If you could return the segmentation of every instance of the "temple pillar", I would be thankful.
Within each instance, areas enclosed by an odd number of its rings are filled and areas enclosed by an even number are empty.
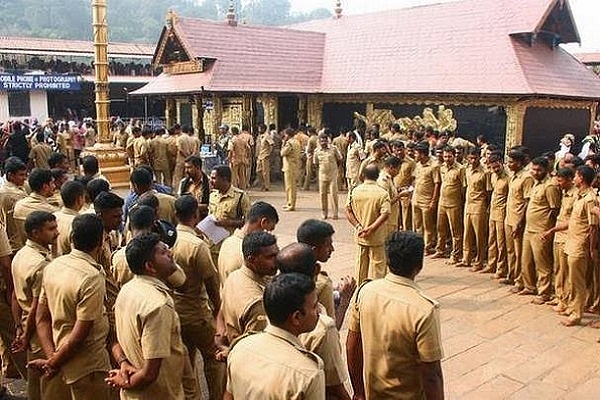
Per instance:
[[[506,126],[505,149],[507,152],[513,146],[522,144],[523,138],[524,120],[527,108],[527,105],[523,103],[514,103],[506,106],[506,115],[507,121]]]
[[[204,119],[204,114],[203,99],[201,95],[194,96],[193,111],[193,120],[194,126],[199,138],[201,143],[204,143],[205,136]]]
[[[242,97],[242,110],[241,114],[242,130],[245,125],[250,131],[253,126],[253,103],[254,99],[251,94],[244,94]]]
[[[213,95],[213,125],[212,140],[213,144],[216,141],[218,133],[218,129],[222,122],[223,114],[223,105],[221,96],[218,94]]]
[[[590,108],[590,126],[589,131],[590,133],[594,131],[594,126],[596,119],[598,116],[598,102],[593,102]]]
[[[179,124],[181,124],[181,101],[180,99],[176,99],[175,103],[176,111],[176,122]]]
[[[319,96],[309,96],[308,100],[308,104],[307,121],[309,125],[319,130],[322,126],[322,118],[323,102]]]
[[[370,102],[366,103],[366,115],[365,115],[368,121],[370,122],[373,120],[374,114],[374,103]]]
[[[176,113],[175,100],[171,98],[167,98],[165,104],[165,113],[166,127],[168,128],[172,127],[175,123],[176,119]]]
[[[276,96],[268,95],[262,96],[262,101],[264,112],[264,122],[268,127],[271,123],[277,125],[278,121],[278,100]]]
[[[298,109],[297,116],[299,124],[300,125],[307,122],[307,96],[303,95],[299,95],[301,96],[298,96],[299,100],[298,105]]]

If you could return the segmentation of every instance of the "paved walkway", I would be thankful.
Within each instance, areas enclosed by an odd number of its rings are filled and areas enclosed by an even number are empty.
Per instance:
[[[565,328],[559,325],[560,318],[548,307],[529,304],[531,297],[520,297],[508,293],[508,288],[490,279],[489,275],[476,274],[463,269],[445,266],[440,260],[426,260],[424,269],[417,279],[422,288],[441,303],[442,330],[445,355],[442,365],[447,399],[513,399],[534,400],[567,399],[580,400],[600,398],[600,346],[597,342],[600,331],[586,327]],[[297,212],[280,212],[280,222],[275,231],[281,247],[295,240],[295,230],[302,221],[309,218],[320,218],[321,214],[317,191],[299,191]],[[344,275],[353,273],[355,249],[350,228],[341,211],[339,221],[328,220],[336,230],[334,238],[335,253],[325,267],[335,281]],[[252,199],[268,201],[280,210],[284,203],[284,196],[281,187],[269,192],[250,192]],[[340,194],[340,210],[344,209],[345,194]],[[17,384],[15,388],[22,395],[23,385]],[[344,342],[346,330],[342,332]]]

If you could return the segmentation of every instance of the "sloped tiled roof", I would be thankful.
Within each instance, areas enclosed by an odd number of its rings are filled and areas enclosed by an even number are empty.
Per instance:
[[[94,46],[92,41],[70,40],[40,38],[18,37],[12,37],[0,36],[0,52],[17,52],[21,53],[36,52],[34,54],[72,53],[74,55],[93,56],[94,52]],[[109,43],[108,48],[109,57],[121,56],[126,57],[137,56],[146,58],[152,56],[154,50],[154,46],[150,44],[122,43]]]
[[[580,98],[600,98],[600,79],[561,47],[552,47],[541,39],[526,43],[518,34],[539,34],[555,7],[568,7],[561,15],[563,41],[579,41],[579,36],[566,0],[462,0],[453,2],[308,22],[284,28],[242,26],[230,26],[225,22],[215,22],[177,17],[172,28],[191,57],[216,60],[203,80],[206,91],[316,93],[346,94],[359,93],[546,95]],[[168,78],[181,92],[194,91],[192,78]],[[168,90],[167,78],[161,75],[161,90]],[[150,94],[149,87],[137,91]],[[173,83],[180,79],[186,83]]]
[[[600,52],[595,52],[593,53],[577,53],[573,54],[574,57],[584,64],[589,65],[596,65],[600,64]]]

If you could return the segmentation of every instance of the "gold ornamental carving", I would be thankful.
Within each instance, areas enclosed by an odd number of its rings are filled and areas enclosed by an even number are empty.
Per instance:
[[[180,62],[168,64],[163,67],[165,73],[173,75],[195,73],[199,73],[203,72],[203,64],[201,60],[194,60],[190,61]]]
[[[307,121],[309,125],[318,129],[321,127],[322,120],[323,102],[319,97],[313,96],[309,96],[308,100]]]
[[[273,124],[277,124],[278,118],[278,110],[277,108],[278,104],[277,97],[272,95],[263,95],[260,101],[263,103],[264,117],[264,122],[266,125]]]
[[[374,109],[371,111],[367,108],[370,113],[370,118],[355,112],[354,117],[361,120],[367,125],[378,124],[384,128],[389,124],[398,123],[403,131],[415,130],[423,128],[431,128],[440,132],[445,131],[452,132],[456,130],[457,126],[457,122],[453,116],[453,112],[450,108],[446,108],[444,105],[440,105],[435,113],[431,107],[425,107],[421,115],[414,116],[413,118],[407,117],[398,118],[394,115],[392,110],[386,109]]]
[[[506,127],[505,148],[509,149],[514,146],[522,143],[523,137],[524,121],[527,105],[523,103],[517,103],[506,107],[507,122]]]

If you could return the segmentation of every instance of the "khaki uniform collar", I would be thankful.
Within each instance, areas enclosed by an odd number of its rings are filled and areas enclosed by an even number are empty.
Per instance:
[[[291,344],[297,348],[304,348],[304,347],[299,340],[298,337],[287,331],[283,329],[270,324],[264,329],[266,333],[281,339]]]
[[[176,230],[180,232],[182,232],[189,233],[195,236],[197,236],[197,234],[194,228],[182,224],[178,224],[176,227]]]
[[[242,229],[243,228],[236,228],[232,236],[234,236],[240,239],[243,239],[246,235]]]
[[[48,198],[38,193],[34,192],[32,192],[29,196],[32,198],[41,202],[47,203],[48,202]]]
[[[161,280],[157,278],[146,275],[138,275],[136,274],[133,279],[137,280],[146,284],[148,284],[154,287],[163,292],[168,292],[169,294],[170,290],[166,284]]]
[[[47,248],[30,239],[26,239],[26,246],[27,246],[38,252],[42,255],[47,258],[50,258],[51,254],[51,250]]]
[[[104,273],[104,270],[101,264],[98,263],[92,256],[85,252],[81,251],[77,249],[72,249],[72,250],[69,254],[74,257],[82,260],[85,261],[90,264],[96,269]]]
[[[73,209],[69,208],[65,206],[63,206],[60,211],[62,213],[66,215],[71,215],[76,216],[81,214]]]
[[[420,291],[421,290],[414,280],[401,276],[393,274],[394,273],[388,273],[385,277],[385,279],[391,282],[405,286],[408,286],[415,289],[416,290]]]
[[[23,186],[18,186],[12,182],[5,180],[4,186],[8,189],[25,193],[27,192]]]
[[[257,274],[257,273],[253,271],[244,264],[243,264],[241,268],[240,269],[242,272],[244,274],[252,280],[257,283],[263,286],[265,286],[265,278]]]
[[[577,193],[577,188],[573,185],[567,190],[562,189],[561,192],[563,196],[568,197],[575,196]]]

